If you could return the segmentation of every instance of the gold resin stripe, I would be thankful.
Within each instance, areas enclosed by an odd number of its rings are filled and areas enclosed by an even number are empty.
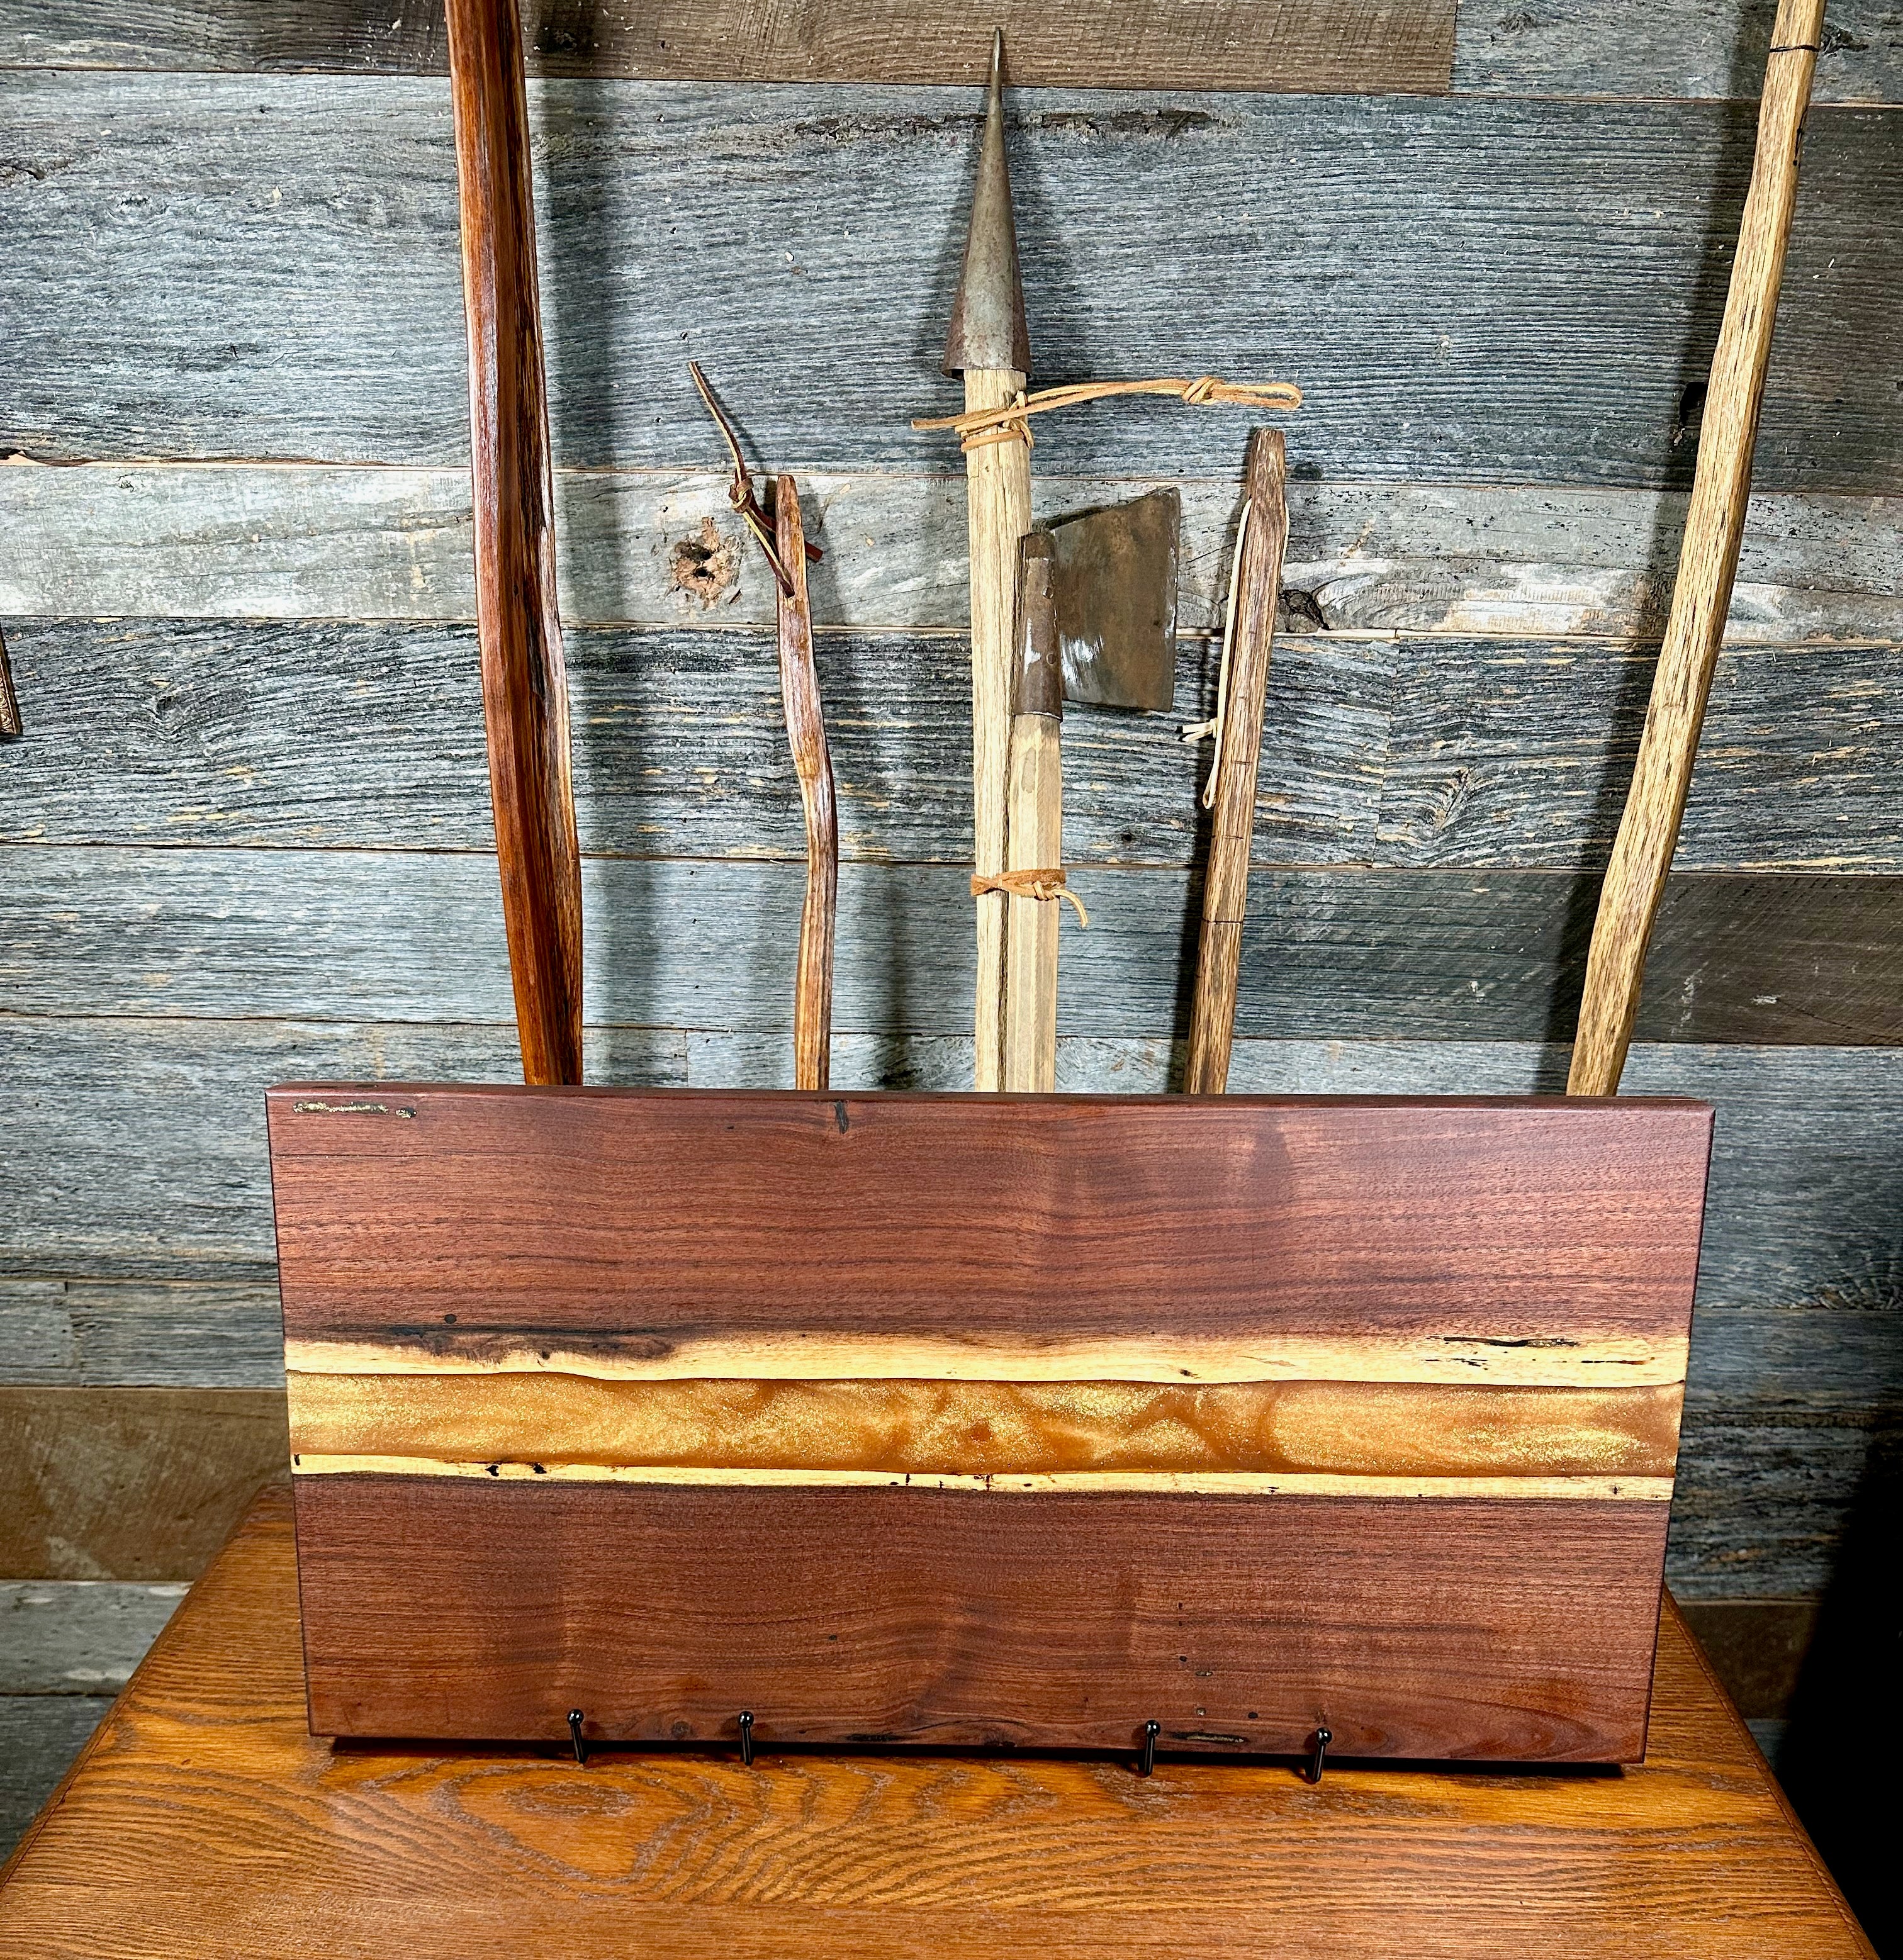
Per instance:
[[[288,1339],[286,1368],[301,1374],[480,1375],[542,1373],[610,1380],[835,1380],[867,1379],[993,1381],[1248,1382],[1278,1380],[1462,1383],[1553,1387],[1675,1386],[1685,1380],[1689,1341],[1685,1335],[1597,1333],[1524,1337],[1461,1335],[1274,1335],[1247,1338],[1115,1339],[1032,1342],[993,1336],[964,1340],[904,1335],[725,1336],[661,1344],[649,1353],[562,1345],[558,1335],[540,1344],[447,1329],[424,1343]]]
[[[1671,1476],[1675,1465],[1683,1391],[1678,1388],[1564,1389],[1304,1381],[1211,1384],[1085,1382],[1023,1383],[902,1380],[629,1382],[552,1376],[292,1376],[288,1377],[291,1449],[307,1456],[798,1472],[846,1470],[880,1476],[1192,1473],[1486,1477]]]
[[[463,1478],[501,1483],[613,1483],[700,1487],[874,1488],[1010,1495],[1122,1492],[1266,1497],[1327,1497],[1389,1500],[1453,1499],[1669,1502],[1674,1486],[1669,1477],[1544,1477],[1456,1478],[1204,1472],[1077,1472],[1011,1476],[899,1475],[872,1471],[754,1469],[565,1464],[539,1467],[514,1462],[473,1462],[396,1456],[304,1455],[293,1459],[296,1476],[371,1475]]]

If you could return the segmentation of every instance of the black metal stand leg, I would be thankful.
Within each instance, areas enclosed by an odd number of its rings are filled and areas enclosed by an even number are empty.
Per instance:
[[[1332,1739],[1331,1730],[1324,1726],[1315,1731],[1306,1778],[1312,1784],[1319,1784],[1322,1779],[1327,1749]]]

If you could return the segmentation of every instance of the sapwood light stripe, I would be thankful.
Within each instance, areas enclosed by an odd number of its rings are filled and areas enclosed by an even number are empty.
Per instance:
[[[288,1374],[292,1459],[398,1456],[446,1462],[789,1472],[854,1470],[893,1476],[1020,1476],[1084,1473],[1324,1475],[1441,1477],[1672,1476],[1682,1400],[1682,1386],[1625,1386],[1625,1370],[1601,1367],[1576,1375],[1589,1386],[1542,1387],[1316,1379],[1216,1382],[1001,1379],[999,1369],[975,1379],[628,1379],[549,1370]]]
[[[320,1396],[324,1376],[472,1376],[543,1373],[604,1381],[910,1379],[1051,1382],[1066,1380],[1228,1382],[1313,1381],[1551,1387],[1674,1386],[1685,1380],[1687,1348],[1684,1338],[1583,1330],[1562,1344],[1519,1344],[1456,1335],[1310,1333],[1297,1326],[1228,1341],[1185,1334],[1166,1338],[1014,1339],[992,1334],[982,1344],[907,1334],[799,1332],[786,1336],[705,1336],[676,1341],[665,1354],[643,1354],[635,1344],[583,1345],[552,1336],[512,1344],[483,1338],[463,1346],[438,1328],[428,1344],[292,1334],[285,1339],[285,1367]]]
[[[670,1485],[706,1490],[886,1490],[1022,1497],[1131,1494],[1303,1499],[1669,1503],[1672,1479],[1646,1476],[1440,1477],[1204,1472],[1106,1472],[961,1476],[936,1473],[900,1477],[877,1471],[737,1469],[512,1462],[457,1462],[402,1456],[309,1455],[298,1459],[296,1479],[367,1477],[447,1478],[511,1484]]]

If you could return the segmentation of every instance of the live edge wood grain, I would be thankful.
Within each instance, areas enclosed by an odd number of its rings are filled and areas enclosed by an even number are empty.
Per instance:
[[[899,1357],[878,1373],[905,1377],[909,1343],[969,1345],[979,1376],[986,1351],[1147,1344],[1193,1379],[1201,1347],[1227,1357],[1276,1338],[1375,1337],[1485,1358],[1611,1341],[1603,1379],[1632,1379],[1647,1354],[1683,1343],[1695,1271],[1712,1112],[1697,1103],[1028,1097],[864,1096],[680,1091],[543,1092],[385,1083],[287,1086],[268,1097],[278,1252],[288,1341],[412,1344],[422,1354],[530,1366],[555,1348],[625,1366],[695,1372],[687,1355],[727,1339],[797,1352],[801,1339],[893,1343]]]
[[[1634,1761],[1642,1755],[1666,1516],[1662,1505],[960,1494],[927,1491],[469,1483],[449,1479],[364,1477],[300,1480],[297,1518],[313,1729],[317,1733],[555,1739],[578,1705],[588,1734],[612,1740],[725,1740],[740,1709],[753,1710],[756,1741],[1064,1745],[1128,1750],[1156,1718],[1166,1746],[1299,1754],[1319,1725],[1348,1755]]]
[[[1010,1947],[1067,1960],[1228,1960],[1241,1948],[1332,1952],[1356,1960],[1514,1960],[1561,1952],[1583,1960],[1761,1960],[1770,1952],[1865,1960],[1870,1952],[1668,1604],[1660,1630],[1647,1762],[1615,1777],[1575,1771],[1459,1774],[1371,1764],[1337,1770],[1311,1787],[1285,1761],[1180,1761],[1166,1751],[1147,1781],[1122,1759],[766,1752],[743,1770],[732,1749],[600,1751],[581,1769],[553,1745],[516,1753],[330,1745],[307,1733],[290,1520],[278,1505],[260,1511],[183,1605],[0,1888],[0,1942],[14,1960],[315,1960],[398,1950],[416,1960],[487,1960],[556,1951],[584,1960],[702,1960],[714,1951],[741,1960],[976,1960]]]

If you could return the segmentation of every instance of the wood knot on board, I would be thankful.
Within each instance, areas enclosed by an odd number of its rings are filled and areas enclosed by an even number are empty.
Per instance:
[[[698,530],[674,542],[670,553],[669,568],[672,589],[698,599],[704,609],[710,608],[724,595],[730,601],[738,597],[739,555],[736,542],[722,536],[712,517],[702,519]]]

